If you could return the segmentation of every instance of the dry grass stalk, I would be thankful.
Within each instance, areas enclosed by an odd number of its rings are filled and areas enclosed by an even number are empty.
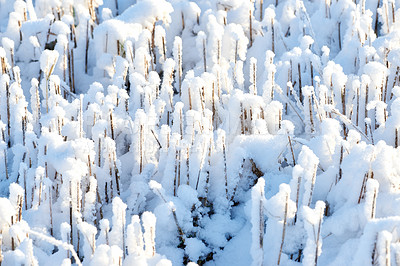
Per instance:
[[[110,110],[110,121],[111,137],[114,141],[115,140],[114,131],[113,115],[112,110]]]
[[[116,15],[117,17],[119,15],[119,11],[118,0],[115,0]]]
[[[73,245],[73,214],[72,197],[72,182],[70,179],[69,184],[69,214],[70,232],[70,244]]]
[[[87,72],[88,66],[88,59],[89,43],[89,20],[87,20],[86,31],[86,42],[85,46],[86,44],[85,51],[85,74],[89,73]]]
[[[49,198],[49,202],[50,218],[50,232],[51,236],[54,236],[53,231],[53,219],[52,198],[52,189],[53,188],[49,187],[49,192],[48,196]]]
[[[206,43],[204,38],[202,42],[203,48],[203,60],[204,68],[204,72],[207,72],[207,68],[206,55]]]
[[[362,198],[363,199],[364,199],[366,191],[366,184],[368,179],[370,178],[372,179],[374,175],[373,171],[371,169],[366,173],[365,173],[362,184],[358,200],[358,204],[360,204]]]
[[[8,169],[7,164],[8,166],[7,157],[7,149],[3,149],[4,164],[5,170],[6,179],[9,179]],[[2,140],[5,141],[5,133],[3,129],[2,132]]]
[[[314,166],[312,179],[311,181],[311,185],[310,192],[309,201],[307,205],[308,206],[310,206],[312,201],[312,197],[315,184],[316,176],[318,166],[316,163]]]
[[[190,179],[190,150],[189,145],[186,150],[186,166],[187,176],[187,180],[186,184],[189,185]]]
[[[74,65],[74,53],[72,48],[70,54],[71,59],[70,60],[70,65],[71,63],[70,68],[72,84],[70,84],[70,89],[72,93],[73,93],[77,92],[75,90],[75,82]]]
[[[300,175],[299,174],[297,182],[296,199],[296,208],[298,211],[299,207],[299,203],[300,191],[302,176]],[[292,222],[296,223],[297,219],[297,212],[296,212],[294,217],[294,221]]]
[[[253,40],[252,25],[252,12],[253,11],[249,10],[249,34],[250,44],[250,48],[253,44]]]
[[[144,162],[143,158],[144,144],[143,126],[141,123],[140,127],[139,138],[139,153],[140,157],[139,166],[139,173],[141,174],[143,170],[143,166]]]
[[[227,168],[227,163],[226,148],[226,144],[225,137],[224,135],[222,141],[223,151],[224,167],[225,186],[226,198],[228,201],[228,185]]]
[[[316,243],[315,258],[314,260],[315,264],[313,265],[317,266],[318,259],[319,247],[320,236],[321,230],[322,220],[324,213],[324,209],[322,209],[321,212],[319,221],[318,226],[317,234],[316,239]]]
[[[271,32],[272,30],[271,34],[272,36],[271,41],[271,45],[272,49],[271,49],[274,54],[275,52],[275,35],[274,22],[274,18],[272,18],[271,21]]]
[[[282,237],[281,241],[280,250],[279,252],[277,265],[280,265],[281,256],[283,248],[285,236],[286,231],[287,219],[288,211],[289,193],[286,194],[285,207],[284,218],[283,222]]]
[[[6,83],[6,96],[7,114],[7,133],[8,133],[7,137],[8,141],[7,140],[8,146],[8,148],[11,148],[11,123],[10,118],[11,120],[10,107],[10,94],[9,85],[7,81]]]
[[[301,71],[301,67],[299,62],[298,64],[298,68],[299,84],[299,94],[300,102],[303,103],[302,87],[302,82]]]
[[[293,164],[294,165],[296,165],[294,152],[293,147],[290,136],[288,135],[289,146],[290,146],[292,156]]]
[[[371,219],[374,219],[375,218],[376,208],[376,203],[377,193],[377,189],[378,188],[374,187],[374,191],[372,204],[371,215]]]

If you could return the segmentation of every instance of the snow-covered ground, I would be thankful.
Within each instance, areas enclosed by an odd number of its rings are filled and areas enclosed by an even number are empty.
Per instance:
[[[0,265],[316,265],[400,265],[400,23],[400,0],[197,0],[0,0]]]

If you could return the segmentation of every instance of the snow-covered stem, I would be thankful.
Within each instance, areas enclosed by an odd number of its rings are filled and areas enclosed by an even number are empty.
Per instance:
[[[272,35],[271,42],[271,47],[272,47],[271,49],[274,54],[275,52],[275,31],[274,22],[274,18],[271,18],[271,37]]]
[[[287,222],[288,213],[289,199],[289,193],[287,193],[286,196],[285,204],[284,217],[283,221],[282,238],[279,253],[278,258],[277,265],[280,265],[281,257],[282,252],[285,238]]]
[[[88,18],[86,25],[86,38],[85,47],[86,45],[85,50],[85,74],[87,74],[88,68],[88,62],[89,46],[89,25],[90,21]]]
[[[225,136],[223,136],[222,141],[223,156],[224,164],[224,170],[225,184],[225,188],[226,198],[228,201],[228,181],[227,166],[227,162],[226,147],[226,143]]]
[[[30,229],[27,233],[30,235],[38,237],[39,239],[47,242],[58,247],[60,247],[69,251],[70,251],[77,265],[81,266],[82,264],[73,246],[73,245],[67,243],[60,240],[58,240],[53,237],[42,234],[42,233],[31,230]]]
[[[306,245],[304,252],[304,256],[303,265],[310,265],[317,266],[318,262],[318,258],[321,254],[322,242],[321,231],[323,216],[324,218],[325,203],[319,200],[316,204],[315,209],[313,210],[306,206],[303,209],[304,216],[305,220],[305,225],[307,232],[308,237]]]
[[[251,253],[253,260],[252,265],[256,266],[263,265],[264,257],[263,253],[264,245],[263,240],[264,242],[264,230],[265,226],[264,221],[264,204],[265,200],[264,191],[265,182],[263,178],[259,178],[256,184],[252,189],[251,194],[251,218],[252,228],[251,233],[252,231]]]
[[[178,74],[178,83],[177,90],[179,91],[179,95],[181,96],[182,78],[182,39],[179,37],[175,37],[174,44],[174,58],[175,62],[176,70]]]
[[[252,23],[253,25],[252,18],[252,11],[253,10],[249,9],[249,36],[250,42],[249,44],[251,48],[253,44],[253,28]]]
[[[158,183],[156,181],[152,180],[149,184],[150,187],[157,196],[159,196],[162,201],[166,204],[167,204],[169,209],[173,215],[174,221],[177,228],[177,230],[179,234],[180,241],[184,244],[185,240],[185,235],[183,231],[181,226],[179,224],[176,214],[176,209],[173,203],[171,202],[167,202],[162,186]]]

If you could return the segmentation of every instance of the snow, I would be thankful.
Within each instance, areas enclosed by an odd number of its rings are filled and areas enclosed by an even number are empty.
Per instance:
[[[400,248],[399,242],[400,126],[399,2],[394,0],[372,1],[314,1],[136,0],[51,1],[47,0],[0,0],[0,262],[6,265],[347,265],[395,264]]]

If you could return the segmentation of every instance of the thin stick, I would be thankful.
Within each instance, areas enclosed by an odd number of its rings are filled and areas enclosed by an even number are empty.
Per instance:
[[[224,165],[224,169],[225,183],[225,187],[226,197],[228,200],[228,186],[227,169],[227,163],[226,152],[225,141],[225,137],[223,137],[223,151]]]
[[[86,37],[86,41],[85,58],[85,74],[87,74],[88,61],[88,57],[89,43],[89,20],[87,20]]]
[[[288,134],[288,139],[291,151],[293,162],[294,166],[295,164],[296,166],[295,157],[292,144],[290,136]]]
[[[289,194],[287,193],[286,197],[285,206],[285,210],[283,223],[282,236],[281,242],[280,249],[278,257],[278,261],[277,264],[280,265],[281,256],[283,248],[285,236],[286,230],[287,219],[288,209]]]
[[[252,46],[253,42],[252,26],[252,13],[250,9],[249,12],[249,22],[250,26],[249,26],[250,42],[250,47]]]

